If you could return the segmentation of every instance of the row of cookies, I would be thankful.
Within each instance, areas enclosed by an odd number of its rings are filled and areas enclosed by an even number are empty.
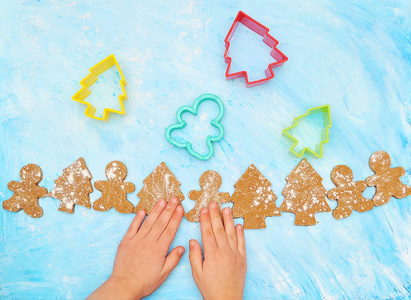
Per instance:
[[[229,193],[219,191],[222,181],[220,175],[214,171],[206,171],[200,178],[200,191],[191,190],[188,197],[196,202],[195,207],[186,214],[187,221],[199,222],[199,212],[211,202],[224,203],[232,202],[234,218],[244,217],[244,229],[265,228],[265,217],[281,215],[280,211],[295,213],[295,225],[316,225],[315,213],[332,211],[326,202],[325,196],[332,200],[338,200],[338,205],[332,214],[336,219],[347,218],[353,210],[363,212],[388,202],[391,197],[402,198],[411,194],[411,188],[401,182],[400,177],[406,173],[402,167],[392,168],[390,156],[385,151],[378,151],[370,157],[370,166],[375,174],[364,181],[353,182],[353,171],[343,164],[335,167],[330,176],[336,187],[327,192],[322,183],[322,179],[307,160],[303,159],[286,178],[287,184],[283,190],[284,200],[279,209],[275,203],[277,197],[271,189],[271,184],[255,166],[251,165],[235,184],[235,191],[231,197]],[[49,192],[43,187],[37,186],[42,178],[42,172],[39,166],[32,164],[24,166],[20,173],[21,182],[11,181],[7,187],[15,193],[11,198],[3,202],[3,208],[14,212],[22,210],[34,218],[42,216],[43,212],[39,204],[39,198],[52,197],[62,201],[58,210],[73,214],[76,204],[91,208],[91,204],[89,194],[94,190],[91,181],[92,177],[83,159],[79,158],[76,162],[64,169],[62,175],[55,180],[55,187]],[[173,195],[184,201],[184,196],[179,187],[180,183],[163,161],[143,182],[145,184],[138,194],[140,201],[136,207],[127,199],[127,194],[135,191],[135,184],[126,181],[127,169],[123,162],[113,161],[106,166],[106,181],[96,181],[93,186],[103,194],[93,204],[93,209],[100,211],[106,211],[114,207],[118,212],[125,213],[137,212],[143,208],[148,214],[158,199],[168,199]],[[376,186],[376,192],[371,200],[361,195],[368,186]]]

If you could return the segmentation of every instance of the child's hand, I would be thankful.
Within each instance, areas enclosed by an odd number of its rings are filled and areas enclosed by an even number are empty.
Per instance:
[[[209,209],[203,208],[200,213],[202,238],[204,249],[204,261],[203,258],[201,248],[199,244],[196,240],[190,240],[190,251],[189,256],[194,279],[204,299],[242,299],[243,295],[247,265],[244,232],[241,224],[234,227],[234,223],[232,213],[229,208],[224,208],[223,213],[224,227],[222,222],[218,207],[216,203],[211,203]]]
[[[123,239],[119,244],[115,260],[112,274],[106,282],[92,294],[87,299],[139,299],[149,295],[155,291],[166,279],[179,262],[184,252],[184,248],[181,246],[175,248],[167,255],[170,246],[175,236],[183,216],[183,208],[176,197],[171,197],[168,203],[163,200],[158,201],[144,223],[145,211],[141,211],[136,215]]]

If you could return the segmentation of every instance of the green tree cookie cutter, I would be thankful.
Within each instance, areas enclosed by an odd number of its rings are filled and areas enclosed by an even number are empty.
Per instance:
[[[319,158],[322,158],[323,154],[323,144],[328,143],[329,139],[329,128],[332,127],[330,105],[324,105],[318,107],[312,108],[307,110],[307,113],[300,116],[295,117],[293,125],[282,130],[282,132],[293,144],[290,149],[291,152],[298,157],[302,157],[306,151],[310,153]],[[320,110],[323,115],[323,127],[321,131],[321,141],[315,145],[315,151],[308,147],[304,147],[300,153],[297,152],[293,149],[298,145],[299,141],[289,132],[293,129],[298,126],[298,122],[304,119],[315,111],[317,111]]]
[[[218,141],[222,139],[225,133],[224,128],[220,122],[224,114],[224,105],[221,99],[215,95],[211,94],[203,94],[196,99],[192,107],[187,105],[180,107],[176,113],[176,116],[178,123],[170,125],[166,130],[165,136],[168,141],[177,147],[182,148],[187,148],[188,152],[193,156],[201,160],[208,160],[214,153],[214,147],[212,143]],[[207,154],[203,155],[193,150],[192,144],[188,141],[183,143],[177,141],[171,137],[172,132],[176,130],[180,130],[186,127],[187,123],[182,119],[182,115],[186,112],[189,112],[196,116],[198,115],[198,109],[199,105],[206,101],[213,101],[218,105],[219,109],[219,114],[215,119],[211,121],[212,126],[216,127],[219,131],[219,135],[215,136],[208,135],[206,141],[209,150]]]

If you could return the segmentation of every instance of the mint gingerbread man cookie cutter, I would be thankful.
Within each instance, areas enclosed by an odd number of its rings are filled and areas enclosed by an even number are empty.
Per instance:
[[[188,106],[188,105],[180,107],[176,113],[176,116],[178,123],[170,125],[166,130],[166,139],[175,146],[181,148],[187,148],[188,152],[193,156],[201,160],[207,160],[212,157],[214,153],[214,149],[213,142],[217,142],[223,138],[225,132],[224,128],[220,122],[224,114],[224,104],[220,98],[213,94],[203,94],[197,98],[192,106]],[[211,125],[215,127],[219,130],[219,134],[216,136],[208,135],[206,141],[208,149],[208,153],[203,155],[194,150],[191,142],[188,141],[184,142],[180,142],[171,137],[172,133],[176,130],[180,130],[186,127],[187,125],[186,121],[183,120],[182,115],[187,112],[188,112],[196,116],[198,115],[198,109],[199,105],[206,101],[211,101],[217,104],[219,108],[219,112],[217,117],[211,121]]]

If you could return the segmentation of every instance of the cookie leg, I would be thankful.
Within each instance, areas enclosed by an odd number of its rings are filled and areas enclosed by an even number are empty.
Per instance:
[[[411,187],[404,184],[403,183],[402,189],[393,195],[395,198],[400,199],[404,198],[411,195]]]
[[[43,214],[43,209],[38,205],[34,205],[29,207],[24,207],[23,209],[26,214],[34,218],[38,218],[42,216]]]
[[[373,196],[372,200],[375,206],[380,206],[385,204],[389,202],[391,197],[391,196],[389,193],[376,191],[375,195]]]
[[[107,211],[113,207],[111,206],[106,203],[100,198],[101,199],[97,199],[93,204],[93,209],[97,211]]]
[[[113,206],[119,213],[123,213],[127,214],[132,213],[134,209],[134,205],[129,201],[127,200],[123,200],[122,202],[118,204]]]
[[[13,212],[17,212],[21,210],[23,208],[20,205],[15,199],[11,198],[12,199],[4,200],[2,204],[4,209]]]
[[[337,206],[336,209],[334,209],[332,213],[335,219],[343,219],[351,215],[352,211],[352,208],[349,208],[349,206]]]
[[[189,211],[186,215],[186,219],[190,222],[198,222],[200,221],[199,216],[199,211],[195,206],[193,209]]]
[[[367,199],[364,198],[364,200],[361,205],[356,207],[356,211],[361,212],[369,211],[370,210],[374,207],[374,203],[371,200]]]

